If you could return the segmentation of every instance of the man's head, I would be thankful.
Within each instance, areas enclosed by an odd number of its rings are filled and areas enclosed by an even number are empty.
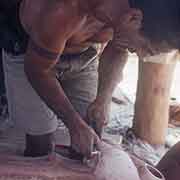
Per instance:
[[[100,3],[99,10],[110,17],[108,18],[115,21],[116,26],[119,26],[119,30],[121,30],[123,25],[122,24],[124,16],[125,15],[129,16],[130,13],[131,18],[129,18],[129,23],[127,20],[125,27],[127,24],[126,31],[126,35],[129,30],[129,41],[133,41],[129,44],[133,46],[133,42],[138,45],[137,31],[141,37],[144,38],[151,46],[153,50],[154,48],[156,53],[162,52],[166,52],[172,49],[180,49],[180,0],[96,0]],[[132,27],[133,24],[137,27],[138,24],[138,31]],[[98,16],[103,19],[106,15],[102,16],[103,13]],[[138,11],[139,9],[142,13],[142,18]],[[128,23],[132,24],[128,28]]]
[[[141,30],[145,37],[149,39],[154,46],[160,46],[164,45],[168,50],[168,46],[169,48],[180,49],[180,1],[178,0],[146,0],[148,1],[142,0],[129,0],[130,4],[132,8],[136,8],[141,10],[143,15],[142,26]],[[163,51],[163,47],[162,47],[162,51]]]

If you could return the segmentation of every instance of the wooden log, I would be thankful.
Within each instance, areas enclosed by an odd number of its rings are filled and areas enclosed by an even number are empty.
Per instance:
[[[136,96],[135,109],[135,113],[133,125],[133,129],[136,136],[144,140],[153,145],[160,145],[165,143],[165,138],[168,125],[168,115],[169,109],[170,91],[171,85],[175,64],[176,63],[168,64],[159,64],[150,62],[146,62],[140,61],[139,66],[139,72],[137,92]]]

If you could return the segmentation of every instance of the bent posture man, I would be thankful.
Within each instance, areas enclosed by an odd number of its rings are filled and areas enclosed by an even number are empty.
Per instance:
[[[91,154],[93,144],[98,145],[101,134],[102,128],[106,123],[112,93],[117,83],[122,78],[122,70],[126,61],[127,54],[126,50],[136,51],[140,57],[149,54],[159,53],[159,50],[168,51],[169,49],[176,48],[177,44],[171,35],[175,32],[172,30],[169,34],[163,35],[169,30],[165,27],[173,27],[175,26],[164,22],[164,18],[170,17],[164,13],[163,18],[157,14],[152,16],[152,7],[135,0],[134,2],[126,0],[93,0],[89,1],[81,0],[62,0],[58,1],[50,0],[38,0],[34,1],[30,0],[15,0],[12,7],[9,7],[9,15],[14,7],[17,10],[14,16],[5,16],[12,20],[7,22],[15,22],[12,26],[18,37],[14,44],[13,48],[5,48],[3,56],[6,79],[7,92],[9,104],[10,117],[23,127],[26,133],[26,146],[25,155],[34,157],[48,154],[52,149],[53,145],[52,136],[57,127],[57,118],[61,118],[69,130],[71,138],[71,145],[73,149],[87,156]],[[164,25],[164,29],[159,29],[160,23]],[[153,1],[155,7],[161,1],[155,2]],[[160,38],[156,38],[158,34],[162,34]],[[143,29],[141,29],[142,20],[143,18]],[[102,46],[107,43],[105,50]],[[100,56],[99,67],[98,69],[98,62]],[[99,78],[97,75],[97,68],[98,72]]]

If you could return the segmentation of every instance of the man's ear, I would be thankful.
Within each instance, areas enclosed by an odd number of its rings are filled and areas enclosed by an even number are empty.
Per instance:
[[[142,25],[143,15],[141,10],[132,8],[133,9],[131,9],[126,13],[122,16],[121,20],[122,24],[126,26],[131,29],[137,29],[137,30],[141,28]]]

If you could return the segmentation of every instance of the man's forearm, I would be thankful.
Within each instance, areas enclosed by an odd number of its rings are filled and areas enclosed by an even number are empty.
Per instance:
[[[61,117],[63,116],[62,121],[63,119],[63,121],[67,127],[69,129],[73,128],[76,124],[78,124],[80,117],[78,113],[75,110],[65,94],[60,84],[53,73],[49,71],[50,72],[36,72],[25,68],[25,69],[28,79],[36,91],[48,106],[54,111],[57,116]]]
[[[112,44],[111,41],[105,49],[100,59],[99,70],[99,81],[98,88],[97,99],[103,102],[104,103],[109,103],[111,102],[112,94],[116,86],[120,81],[122,78],[122,73],[125,65],[127,61],[127,50],[123,49],[121,50],[117,49],[117,51],[113,46]]]

